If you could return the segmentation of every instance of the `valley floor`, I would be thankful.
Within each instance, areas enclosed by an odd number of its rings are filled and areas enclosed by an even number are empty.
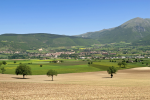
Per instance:
[[[110,75],[105,71],[94,72],[78,73],[62,74],[58,74],[58,76],[54,76],[54,81],[51,81],[51,77],[47,77],[46,75],[38,75],[26,76],[26,79],[22,79],[23,75],[18,75],[0,74],[0,100],[53,100],[149,100],[150,98],[150,67],[143,67],[139,68],[136,68],[123,70],[119,70],[114,76],[113,78],[110,78]]]

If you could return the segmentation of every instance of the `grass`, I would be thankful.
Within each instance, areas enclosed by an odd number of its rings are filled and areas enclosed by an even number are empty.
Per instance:
[[[14,60],[7,60],[6,63],[7,61],[7,65],[2,65],[2,67],[5,67],[6,71],[5,70],[5,74],[15,74],[15,70],[20,63],[25,64],[26,64],[31,67],[32,73],[32,75],[42,75],[46,74],[49,69],[52,69],[57,71],[59,75],[60,74],[67,73],[72,73],[87,72],[99,71],[99,69],[94,67],[90,67],[88,66],[87,61],[82,61],[68,60],[64,60],[64,62],[62,63],[49,63],[50,60],[23,60],[15,61],[18,63],[14,63]],[[44,66],[40,67],[41,63]],[[32,61],[32,64],[27,64],[30,63],[31,63]]]
[[[101,60],[101,62],[93,62],[93,64],[89,66],[98,68],[102,71],[104,71],[108,69],[108,67],[112,66],[116,67],[120,70],[121,69],[126,69],[138,67],[143,67],[147,66],[146,63],[144,64],[141,63],[143,62],[139,62],[127,63],[128,64],[124,67],[126,68],[123,68],[123,64],[121,68],[118,66],[118,62],[121,62],[123,60],[116,60],[116,62],[111,62],[108,60]],[[147,61],[147,63],[150,62],[150,61]]]
[[[119,62],[123,61],[121,60],[116,60],[116,62],[110,62],[109,60],[93,61],[93,64],[89,65],[88,66],[88,61],[77,60],[71,59],[56,59],[58,60],[62,60],[65,62],[61,63],[50,63],[48,62],[53,60],[52,59],[44,60],[33,59],[31,60],[9,60],[5,61],[8,63],[5,65],[0,65],[6,69],[7,70],[3,73],[8,74],[15,74],[15,70],[20,63],[25,64],[31,67],[32,73],[32,75],[42,75],[46,74],[49,69],[57,70],[58,74],[71,73],[89,72],[100,71],[104,71],[108,69],[108,67],[112,66],[116,67],[120,70],[121,69],[125,69],[139,67],[143,67],[147,66],[146,63],[150,63],[150,60],[143,60],[144,64],[142,64],[142,62],[127,63],[126,67],[124,68],[119,68],[118,63]],[[16,61],[16,63],[13,62]],[[42,67],[39,66],[42,65]]]

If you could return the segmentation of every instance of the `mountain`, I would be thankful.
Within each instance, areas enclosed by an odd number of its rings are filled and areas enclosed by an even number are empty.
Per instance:
[[[109,29],[105,29],[100,31],[92,32],[88,32],[84,34],[78,35],[77,37],[91,38],[94,39],[98,40],[101,43],[110,43],[123,41],[128,42],[133,42],[143,38],[149,35],[150,33],[150,19],[148,18],[145,19],[137,17],[137,18],[132,19],[128,21],[117,27],[116,27]]]
[[[144,46],[150,45],[150,35],[149,35],[145,37],[132,43],[132,45],[137,46],[141,45]]]
[[[0,35],[0,44],[1,48],[6,48],[17,49],[21,50],[34,49],[50,47],[69,46],[89,46],[96,43],[100,43],[98,41],[91,39],[85,39],[78,37],[70,36],[58,35],[42,33],[36,33],[34,34],[4,34]]]

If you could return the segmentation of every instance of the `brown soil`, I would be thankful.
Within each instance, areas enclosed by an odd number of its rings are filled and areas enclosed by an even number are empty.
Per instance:
[[[17,76],[17,75],[0,74],[0,100],[150,100],[150,68],[148,67],[144,67],[142,68],[135,68],[133,69],[119,70],[116,75],[115,73],[113,78],[110,78],[110,76],[106,71],[94,72],[79,73],[63,74],[59,74],[58,76],[54,76],[54,81],[51,81],[51,77],[47,77],[46,75],[38,75],[26,76],[26,79],[22,79],[22,75]]]

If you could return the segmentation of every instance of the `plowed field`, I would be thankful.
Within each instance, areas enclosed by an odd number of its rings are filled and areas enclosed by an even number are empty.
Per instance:
[[[22,79],[22,75],[17,76],[17,75],[0,74],[0,100],[150,100],[150,67],[142,67],[140,68],[136,68],[123,70],[119,70],[114,76],[113,78],[110,78],[110,75],[105,71],[94,72],[80,73],[62,74],[58,74],[58,76],[54,76],[54,81],[51,81],[51,77],[47,77],[46,75],[38,75],[26,76],[26,79]]]

